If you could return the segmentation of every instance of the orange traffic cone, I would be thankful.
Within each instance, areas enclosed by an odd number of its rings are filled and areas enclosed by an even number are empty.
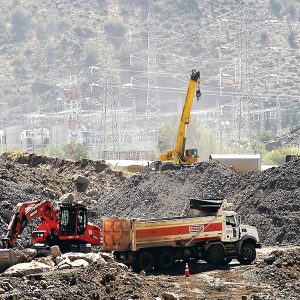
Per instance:
[[[190,275],[188,263],[186,263],[185,272],[185,277],[189,277]]]

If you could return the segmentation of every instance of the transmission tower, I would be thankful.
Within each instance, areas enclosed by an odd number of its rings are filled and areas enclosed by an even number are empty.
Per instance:
[[[58,84],[56,85],[67,90],[67,96],[61,99],[65,103],[68,108],[69,112],[68,117],[68,154],[70,158],[70,154],[75,152],[77,145],[81,143],[81,134],[80,117],[81,103],[78,94],[78,89],[77,76],[75,73],[75,66],[71,64],[70,68],[69,81]]]
[[[102,98],[102,111],[101,126],[100,130],[101,134],[101,140],[99,146],[99,154],[100,158],[105,159],[119,159],[120,155],[119,146],[119,135],[117,118],[116,105],[116,93],[113,80],[114,78],[112,72],[112,63],[110,55],[107,50],[106,54],[105,54],[103,83]]]
[[[243,146],[249,149],[251,140],[250,107],[250,103],[252,103],[251,90],[251,83],[250,78],[251,74],[250,63],[250,48],[251,50],[250,41],[249,14],[249,5],[247,0],[240,3],[240,14],[238,22],[237,47],[237,58],[235,66],[236,73],[235,90],[235,115],[234,119],[235,127],[235,139],[239,147]]]
[[[157,79],[157,70],[156,57],[157,51],[156,44],[156,40],[157,20],[155,14],[154,9],[152,5],[151,0],[149,0],[148,17],[147,21],[148,31],[148,72],[147,95],[146,118],[146,129],[149,130],[153,129],[157,129],[159,124],[160,106]]]

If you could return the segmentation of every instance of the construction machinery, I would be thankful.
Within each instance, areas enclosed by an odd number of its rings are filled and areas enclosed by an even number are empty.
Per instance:
[[[193,261],[204,260],[213,265],[224,264],[228,264],[232,259],[236,259],[242,264],[251,264],[256,257],[256,248],[260,248],[260,243],[257,228],[242,224],[236,212],[227,210],[232,205],[225,200],[220,199],[214,200],[205,200],[191,199],[187,216],[145,220],[141,219],[116,219],[108,218],[102,220],[102,237],[104,250],[113,252],[115,260],[132,266],[137,270],[151,271],[153,269],[167,269],[171,267],[176,260]]]
[[[186,132],[187,126],[190,122],[190,114],[195,93],[198,101],[201,95],[199,86],[200,82],[200,72],[192,69],[192,72],[187,91],[184,105],[179,126],[177,134],[176,141],[174,149],[165,151],[159,155],[159,160],[155,162],[155,169],[163,171],[170,170],[175,170],[182,167],[192,166],[194,164],[198,162],[198,153],[197,149],[186,149]]]
[[[82,249],[87,245],[100,245],[100,227],[88,222],[86,205],[78,203],[70,202],[61,204],[58,211],[49,199],[42,199],[44,200],[30,201],[17,204],[14,214],[8,226],[8,231],[6,237],[2,238],[2,248],[6,249],[14,247],[18,237],[23,231],[29,222],[36,219],[40,219],[37,230],[32,232],[32,242],[41,245],[58,245],[62,249],[68,249],[72,246]],[[3,253],[8,250],[0,250]]]

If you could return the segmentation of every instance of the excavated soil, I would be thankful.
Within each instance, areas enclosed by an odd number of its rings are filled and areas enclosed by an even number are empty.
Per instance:
[[[59,196],[68,192],[76,193],[76,198],[85,202],[90,212],[90,220],[99,224],[102,217],[128,217],[142,218],[169,217],[179,215],[184,215],[188,198],[206,198],[210,199],[224,197],[234,204],[234,208],[242,215],[244,223],[257,226],[262,241],[265,245],[288,244],[299,244],[300,236],[300,160],[288,163],[277,168],[272,168],[262,172],[252,172],[241,175],[237,174],[214,161],[200,163],[194,168],[161,173],[151,172],[143,174],[139,173],[128,178],[121,172],[112,170],[108,165],[101,161],[84,160],[76,162],[28,154],[16,155],[12,153],[6,153],[0,157],[0,235],[4,232],[11,215],[11,211],[16,203],[34,198],[48,197],[56,202]],[[88,183],[83,190],[76,180],[77,176],[84,176]]]
[[[188,198],[205,198],[212,199],[218,197],[224,197],[234,204],[234,209],[242,215],[244,223],[257,226],[262,242],[267,245],[284,244],[298,244],[300,240],[300,161],[298,160],[277,168],[272,168],[262,172],[250,172],[246,174],[239,175],[213,161],[201,163],[192,169],[162,173],[138,174],[126,180],[109,193],[103,195],[93,208],[102,216],[146,218],[165,217],[183,214]]]

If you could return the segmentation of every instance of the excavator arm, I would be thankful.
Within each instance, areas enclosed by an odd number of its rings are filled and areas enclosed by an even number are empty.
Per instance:
[[[28,222],[37,218],[41,218],[43,224],[46,231],[47,235],[55,234],[59,235],[59,219],[54,206],[47,198],[43,200],[35,201],[31,201],[20,203],[16,206],[15,213],[11,220],[8,226],[8,232],[5,238],[2,239],[2,244],[3,248],[13,248],[19,235],[22,233]]]
[[[199,86],[200,72],[195,70],[192,70],[191,79],[190,79],[188,88],[185,100],[184,108],[183,109],[179,126],[176,140],[175,149],[175,153],[179,156],[180,160],[184,160],[185,151],[186,135],[186,128],[187,126],[190,122],[190,114],[192,106],[194,96],[196,90],[197,101],[201,95],[200,89]]]

